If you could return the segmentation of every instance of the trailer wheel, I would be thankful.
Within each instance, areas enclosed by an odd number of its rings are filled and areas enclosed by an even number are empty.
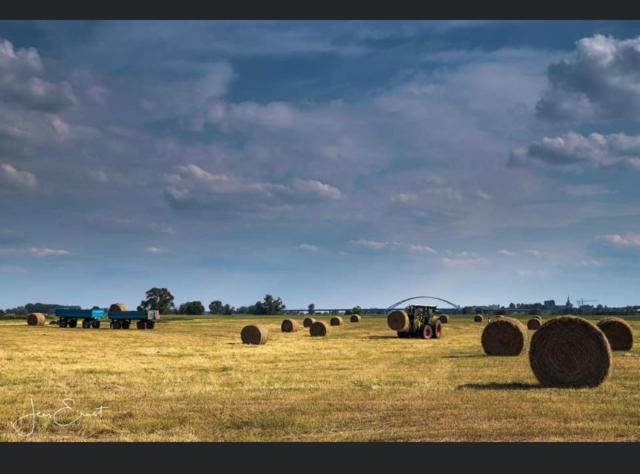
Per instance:
[[[92,327],[95,329],[99,329],[100,327],[100,321],[98,320],[93,320],[92,323]]]
[[[75,328],[77,325],[77,319],[70,319],[68,322],[68,326],[72,328]]]
[[[145,329],[146,327],[145,321],[137,321],[136,325],[139,330]]]
[[[82,328],[86,329],[90,328],[91,324],[91,321],[87,319],[83,319],[85,320],[82,320]]]
[[[122,328],[125,329],[129,329],[131,321],[125,320],[126,321],[122,321]]]
[[[420,337],[423,339],[431,339],[433,335],[433,330],[431,326],[427,324],[427,325],[424,326],[420,332]]]
[[[154,329],[154,325],[155,325],[154,321],[147,321],[146,324],[147,329]]]
[[[437,320],[436,320],[434,324],[433,331],[433,338],[440,338],[442,335],[442,325],[441,321]]]
[[[120,329],[121,327],[121,321],[117,320],[113,320],[115,321],[112,321],[112,328],[115,329]]]
[[[59,327],[64,328],[68,327],[67,326],[67,320],[63,318],[62,317],[59,321]]]

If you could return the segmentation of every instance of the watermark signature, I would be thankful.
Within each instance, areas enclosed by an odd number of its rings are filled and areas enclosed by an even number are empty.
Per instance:
[[[85,418],[101,418],[104,410],[109,408],[102,405],[89,412],[85,412],[74,408],[75,403],[73,399],[67,398],[62,400],[62,407],[52,412],[42,412],[36,409],[33,398],[31,398],[31,411],[21,416],[13,422],[11,424],[14,430],[19,436],[28,437],[34,433],[39,419],[49,419],[55,425],[61,427],[65,427],[73,425]]]

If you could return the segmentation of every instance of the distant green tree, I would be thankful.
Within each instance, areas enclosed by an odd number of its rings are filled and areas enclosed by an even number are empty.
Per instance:
[[[314,305],[313,303],[308,305],[308,314],[311,315],[315,314],[315,303]]]
[[[254,305],[248,309],[249,314],[266,315],[281,314],[286,307],[281,298],[274,298],[272,295],[268,294],[264,297],[263,301],[259,301]]]
[[[363,309],[359,306],[356,306],[349,310],[347,310],[345,311],[345,315],[357,314],[361,314],[363,313]]]
[[[189,301],[191,302],[186,302],[180,305],[179,312],[180,314],[195,315],[200,315],[204,314],[205,310],[203,304],[199,301]]]
[[[227,315],[232,315],[235,309],[228,304],[223,305],[222,314]]]
[[[209,305],[209,310],[211,314],[224,314],[224,308],[223,303],[219,300],[213,300]]]
[[[139,307],[142,310],[157,310],[162,314],[168,314],[174,307],[174,297],[167,288],[160,288],[154,287],[146,292],[146,299],[142,301]]]

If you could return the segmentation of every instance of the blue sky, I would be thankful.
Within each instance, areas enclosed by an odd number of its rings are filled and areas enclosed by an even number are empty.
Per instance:
[[[0,30],[0,308],[38,301],[92,306],[122,301],[134,307],[152,285],[168,287],[179,301],[220,299],[235,306],[253,303],[267,292],[282,297],[288,306],[384,306],[415,294],[434,294],[464,305],[586,298],[610,305],[639,304],[640,250],[640,22],[547,21],[355,22],[339,21],[197,22],[33,22],[1,21]]]

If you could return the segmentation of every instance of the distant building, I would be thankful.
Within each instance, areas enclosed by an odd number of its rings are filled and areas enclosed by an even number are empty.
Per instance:
[[[545,308],[551,309],[556,307],[556,305],[555,300],[551,299],[552,300],[545,300],[543,304]]]
[[[565,306],[568,309],[572,308],[573,306],[570,300],[569,296],[568,295],[567,300]]]

